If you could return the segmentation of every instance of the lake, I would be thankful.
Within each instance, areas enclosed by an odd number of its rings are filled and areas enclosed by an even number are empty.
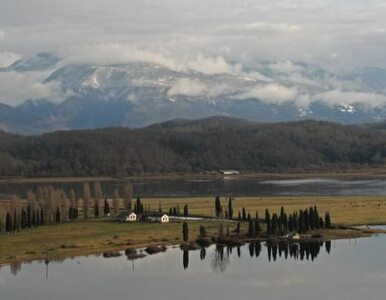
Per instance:
[[[187,178],[169,179],[133,179],[132,182],[134,187],[135,195],[139,195],[143,197],[175,197],[198,196],[213,196],[217,195],[230,196],[289,196],[312,195],[318,196],[341,195],[382,195],[386,194],[386,179],[352,180],[343,180],[323,178],[279,180],[265,180],[260,178],[246,177],[232,177],[226,178],[191,179]],[[8,183],[2,182],[0,185],[0,197],[7,197],[7,195],[15,193],[21,196],[25,196],[27,189],[35,190],[40,185],[44,185],[44,183]],[[120,190],[125,182],[117,180],[101,181],[103,189],[107,196],[111,196],[114,189]],[[67,182],[63,183],[49,183],[58,188],[62,188],[68,192],[71,188],[75,189],[78,195],[81,195],[82,189],[82,183],[76,182]]]
[[[104,258],[100,256],[81,257],[57,262],[52,261],[47,266],[43,261],[2,267],[0,271],[0,299],[15,300],[25,299],[32,300],[50,299],[61,300],[76,299],[89,300],[123,299],[144,300],[155,299],[159,300],[182,299],[186,300],[201,299],[225,300],[230,299],[277,299],[296,300],[303,299],[326,300],[385,299],[386,289],[386,262],[384,258],[386,246],[386,235],[355,240],[342,240],[324,244],[305,245],[289,248],[268,247],[262,243],[242,246],[238,249],[217,248],[212,246],[204,251],[183,252],[178,248],[170,248],[165,252],[133,261],[127,259],[125,255],[115,258]]]

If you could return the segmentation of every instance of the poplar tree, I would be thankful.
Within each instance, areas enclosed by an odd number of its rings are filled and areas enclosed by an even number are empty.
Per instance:
[[[124,185],[123,189],[123,193],[122,193],[125,209],[130,211],[132,209],[132,205],[131,201],[133,197],[133,187],[130,181],[129,181]]]
[[[116,189],[114,189],[113,196],[113,203],[112,201],[113,205],[114,215],[117,215],[118,210],[119,206],[119,200],[120,196],[118,190]]]
[[[83,202],[84,218],[86,219],[88,218],[89,208],[91,197],[90,186],[88,182],[87,182],[83,184]]]

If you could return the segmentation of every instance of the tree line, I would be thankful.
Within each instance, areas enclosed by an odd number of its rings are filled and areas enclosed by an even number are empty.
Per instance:
[[[84,219],[93,218],[98,218],[102,216],[117,215],[121,209],[128,210],[134,210],[138,213],[144,210],[143,205],[139,196],[133,205],[132,203],[133,189],[130,182],[126,182],[121,189],[121,195],[116,187],[110,200],[106,197],[99,182],[95,182],[92,186],[87,182],[83,184],[82,195],[77,196],[72,188],[68,194],[62,189],[56,189],[51,186],[46,186],[38,187],[35,191],[29,190],[25,199],[21,199],[17,196],[13,196],[6,209],[4,218],[0,220],[0,232],[4,231],[8,233],[20,231],[29,228],[34,228],[45,225],[53,225],[76,220],[80,218]]]
[[[342,169],[371,166],[378,166],[385,162],[386,150],[386,132],[373,128],[354,126],[345,126],[331,123],[311,121],[288,123],[262,124],[224,119],[213,119],[181,122],[171,122],[139,129],[116,128],[76,131],[57,132],[35,136],[20,136],[0,132],[0,176],[120,176],[167,173],[172,172],[200,172],[208,170],[229,169],[248,171],[282,171],[291,170],[295,171],[329,169]]]

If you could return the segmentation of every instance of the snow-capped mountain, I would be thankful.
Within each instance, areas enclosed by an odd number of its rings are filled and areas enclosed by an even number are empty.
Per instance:
[[[152,63],[135,62],[113,65],[66,64],[59,56],[48,53],[40,53],[35,56],[24,58],[1,70],[5,74],[9,72],[50,72],[39,84],[44,87],[55,88],[55,92],[50,97],[40,98],[31,97],[12,109],[42,121],[34,130],[25,130],[6,124],[6,119],[0,118],[0,128],[21,133],[33,133],[61,129],[95,128],[110,126],[122,126],[139,127],[176,118],[202,118],[215,115],[229,116],[263,122],[290,121],[306,119],[314,119],[345,123],[359,123],[383,120],[386,116],[386,69],[368,67],[358,70],[333,72],[314,65],[286,61],[282,62],[262,62],[255,66],[223,73],[208,74],[187,68],[173,69]],[[46,124],[44,129],[40,124]]]

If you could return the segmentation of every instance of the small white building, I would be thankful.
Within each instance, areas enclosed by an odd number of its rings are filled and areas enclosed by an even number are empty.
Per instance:
[[[123,222],[133,222],[137,221],[137,214],[133,212],[127,212],[123,213],[118,216],[117,217],[118,221]]]
[[[239,171],[235,170],[219,170],[220,173],[224,175],[239,175],[240,173]]]
[[[165,223],[169,223],[169,216],[167,214],[163,213],[159,213],[157,214],[153,214],[148,216],[147,218],[149,221],[156,222]]]

